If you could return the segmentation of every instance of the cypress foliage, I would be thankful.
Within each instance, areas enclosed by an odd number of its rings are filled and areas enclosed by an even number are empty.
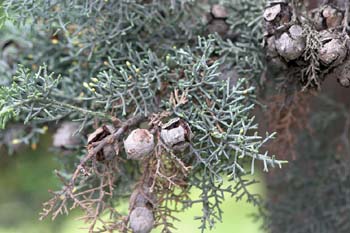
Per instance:
[[[188,0],[44,1],[4,0],[2,7],[3,15],[0,36],[1,55],[0,66],[0,143],[13,153],[21,146],[40,144],[39,136],[49,130],[57,130],[53,137],[53,147],[68,155],[61,157],[62,169],[54,171],[62,185],[60,190],[51,191],[52,198],[44,203],[39,219],[55,218],[76,208],[82,209],[88,232],[150,232],[154,227],[170,233],[176,228],[175,213],[195,205],[202,205],[202,214],[197,218],[200,231],[204,232],[222,220],[221,204],[227,195],[248,201],[259,207],[259,217],[265,219],[263,227],[272,232],[349,232],[347,199],[349,140],[349,114],[347,93],[339,86],[348,87],[348,4],[333,5],[328,3],[312,8],[308,1],[256,1],[242,0],[222,1]],[[248,191],[247,187],[257,182],[247,177],[258,169],[267,172],[268,199],[264,200],[258,195]],[[270,133],[262,134],[255,115],[260,116],[256,109],[262,109],[267,116],[261,121]],[[129,200],[129,211],[123,212],[118,209],[118,203]],[[202,191],[198,197],[190,197],[191,187]],[[287,161],[291,162],[281,170],[273,169],[282,167]],[[312,97],[309,93],[317,93],[318,97]],[[332,90],[337,90],[338,95],[331,94]]]

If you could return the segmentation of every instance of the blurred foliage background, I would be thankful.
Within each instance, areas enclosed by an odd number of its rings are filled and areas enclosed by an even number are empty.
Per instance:
[[[80,213],[76,212],[69,216],[61,216],[55,221],[48,220],[42,221],[38,221],[38,214],[41,208],[41,203],[49,198],[48,188],[54,189],[59,187],[59,183],[52,171],[59,168],[59,163],[57,159],[59,155],[50,150],[51,138],[48,134],[42,137],[40,145],[34,150],[28,148],[24,148],[15,154],[9,156],[2,150],[0,167],[1,172],[0,181],[0,233],[72,233],[87,232],[81,228],[85,225],[76,219]],[[259,229],[260,223],[254,221],[249,215],[257,211],[251,204],[242,201],[236,202],[234,198],[227,198],[223,205],[224,214],[222,223],[217,224],[215,229],[210,232],[217,233],[229,233],[233,231],[239,233],[264,233]],[[181,222],[178,226],[178,232],[198,232],[199,221],[194,220],[194,216],[201,214],[200,206],[195,206],[199,208],[192,208],[178,215]],[[255,192],[265,194],[264,183],[250,186]],[[199,191],[193,190],[192,195],[198,195]],[[124,208],[126,211],[128,202],[126,199]],[[262,176],[257,178],[262,180]]]

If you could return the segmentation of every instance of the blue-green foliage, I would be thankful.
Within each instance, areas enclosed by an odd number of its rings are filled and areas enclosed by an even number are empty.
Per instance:
[[[260,14],[260,5],[244,0],[225,3],[230,13],[228,22],[237,35],[236,40],[224,40],[217,35],[206,36],[205,27],[202,20],[205,6],[202,2],[156,1],[76,1],[5,1],[5,8],[17,25],[31,24],[31,29],[26,35],[34,46],[24,49],[19,60],[23,65],[13,77],[9,76],[9,84],[0,88],[0,127],[10,127],[12,122],[18,121],[36,127],[65,120],[80,122],[79,132],[84,139],[86,132],[91,132],[96,121],[110,122],[113,116],[123,121],[135,115],[146,115],[168,111],[172,117],[180,117],[190,125],[194,135],[190,149],[184,153],[184,158],[192,158],[192,169],[187,180],[189,187],[198,187],[203,193],[195,200],[171,200],[183,203],[183,208],[196,204],[202,204],[203,215],[198,217],[201,221],[201,230],[212,228],[215,222],[221,220],[221,205],[225,194],[232,195],[240,199],[244,197],[255,204],[260,204],[260,198],[248,192],[246,187],[256,181],[244,179],[244,175],[254,173],[255,163],[262,162],[265,172],[270,167],[281,166],[285,161],[276,160],[263,151],[262,147],[273,135],[262,137],[257,134],[258,127],[251,113],[255,102],[255,89],[253,85],[263,70],[259,41],[261,29],[256,16]],[[123,170],[123,177],[116,179],[112,196],[106,196],[106,202],[112,205],[117,200],[121,199],[120,194],[131,188],[138,173],[132,168],[136,164],[131,162]],[[100,175],[92,174],[88,179],[82,177],[75,185],[79,192],[95,186]],[[61,174],[61,178],[69,180],[72,175],[72,166],[76,165],[86,152],[82,144],[75,154],[79,154]],[[231,67],[237,75],[224,75],[223,65]],[[224,187],[223,180],[228,175],[232,185]],[[120,157],[126,158],[125,152],[121,150]]]

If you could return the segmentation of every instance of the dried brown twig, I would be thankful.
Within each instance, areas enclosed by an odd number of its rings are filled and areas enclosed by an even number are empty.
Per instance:
[[[53,220],[60,214],[68,214],[69,211],[79,206],[86,214],[81,219],[88,223],[89,223],[88,232],[110,232],[121,227],[123,225],[123,221],[116,221],[118,218],[122,220],[122,215],[118,214],[111,205],[105,202],[106,197],[112,197],[113,185],[118,176],[116,164],[117,157],[110,161],[103,164],[95,164],[91,167],[87,167],[86,164],[89,160],[95,161],[96,154],[103,149],[106,145],[116,143],[129,128],[139,124],[147,117],[143,115],[137,115],[124,122],[117,130],[100,141],[92,143],[86,155],[76,167],[69,181],[61,174],[57,171],[56,174],[64,185],[63,189],[58,192],[49,191],[55,196],[43,204],[43,210],[40,214],[40,221],[51,214]],[[98,184],[93,187],[85,187],[84,184],[91,178],[92,173],[98,177]],[[114,221],[109,221],[104,220],[101,216],[106,209],[112,217],[114,215]],[[95,230],[97,222],[102,223],[103,228]],[[98,172],[98,166],[100,166],[102,170]],[[85,176],[80,176],[81,173]]]
[[[55,196],[44,204],[43,212],[39,215],[41,220],[51,214],[53,220],[60,214],[68,214],[69,211],[77,207],[83,210],[85,214],[80,219],[89,224],[87,228],[89,232],[111,232],[115,230],[122,232],[129,232],[130,215],[136,206],[131,200],[128,215],[124,216],[115,210],[112,203],[107,201],[113,197],[114,184],[120,175],[118,163],[123,162],[117,155],[113,160],[101,163],[97,162],[96,155],[106,146],[117,143],[123,134],[130,128],[139,124],[145,120],[147,116],[136,116],[123,123],[117,130],[98,141],[89,142],[88,153],[84,156],[76,167],[70,179],[64,178],[66,177],[58,172],[55,172],[65,187],[59,192],[50,192]],[[178,219],[173,214],[182,210],[181,204],[189,198],[188,176],[191,171],[191,160],[185,157],[191,153],[187,150],[181,151],[175,151],[163,142],[160,135],[163,119],[169,117],[169,112],[163,112],[158,114],[154,114],[150,117],[149,122],[150,129],[157,138],[157,143],[152,155],[142,160],[143,167],[141,179],[134,189],[139,191],[150,204],[154,218],[154,227],[162,226],[162,232],[171,232],[174,227],[173,222]],[[144,187],[149,188],[150,193],[144,193]],[[107,221],[104,217],[108,213],[110,217]],[[92,186],[83,186],[88,183],[96,184]],[[92,163],[87,164],[88,161],[92,161]],[[103,226],[98,228],[99,224]]]

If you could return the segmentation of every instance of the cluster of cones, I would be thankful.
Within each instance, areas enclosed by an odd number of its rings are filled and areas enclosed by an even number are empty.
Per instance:
[[[312,88],[319,85],[318,81],[330,76],[335,76],[340,84],[345,87],[350,87],[350,75],[348,75],[350,67],[349,50],[350,52],[350,42],[348,32],[348,12],[332,5],[326,4],[310,11],[301,11],[287,1],[270,1],[263,13],[265,34],[264,35],[264,44],[268,59],[272,64],[287,68],[294,67],[299,67],[303,76],[317,76],[319,78],[312,77],[314,83],[309,83]],[[304,77],[299,81],[306,81]],[[307,77],[306,80],[312,79]],[[312,73],[310,70],[312,65]]]

